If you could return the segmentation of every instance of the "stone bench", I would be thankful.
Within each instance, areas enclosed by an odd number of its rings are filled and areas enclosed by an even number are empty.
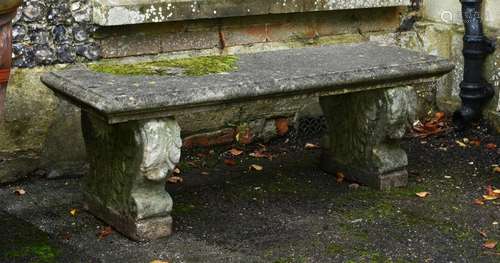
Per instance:
[[[403,135],[412,111],[412,89],[409,85],[433,81],[454,68],[448,60],[395,47],[378,46],[372,43],[330,46],[266,52],[238,56],[237,71],[196,77],[180,76],[125,76],[97,73],[85,68],[76,68],[44,75],[41,80],[59,96],[82,108],[82,124],[91,170],[84,180],[84,193],[87,209],[132,239],[141,240],[153,239],[170,235],[172,220],[170,213],[174,202],[165,190],[166,179],[179,161],[181,150],[180,128],[175,118],[179,113],[217,110],[220,105],[237,105],[253,100],[266,100],[270,103],[281,98],[300,96],[318,96],[329,126],[328,142],[323,149],[322,165],[325,170],[334,173],[341,170],[350,178],[381,189],[403,186],[407,183],[407,156],[398,144]]]

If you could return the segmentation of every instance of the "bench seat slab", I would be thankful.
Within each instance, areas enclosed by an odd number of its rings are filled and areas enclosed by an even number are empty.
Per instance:
[[[85,177],[83,188],[86,208],[92,213],[114,227],[118,231],[135,240],[148,240],[155,239],[169,235],[171,231],[172,219],[170,214],[173,204],[172,199],[165,189],[166,179],[180,159],[181,146],[180,127],[173,118],[168,118],[139,121],[111,125],[88,113],[82,112],[82,127],[90,164],[90,173]]]
[[[321,165],[324,170],[333,174],[341,172],[348,178],[383,190],[407,185],[407,174],[406,167],[408,162],[406,153],[399,144],[404,135],[408,125],[415,115],[412,99],[417,97],[412,87],[398,87],[390,89],[377,90],[333,96],[321,97],[320,102],[327,121],[329,131],[324,141]]]

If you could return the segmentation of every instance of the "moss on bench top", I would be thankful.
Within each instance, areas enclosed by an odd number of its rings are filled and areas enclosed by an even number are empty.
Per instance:
[[[201,57],[197,57],[177,59],[170,59],[130,64],[120,64],[116,63],[110,64],[96,64],[88,66],[90,69],[96,72],[120,75],[154,75],[158,76],[183,74],[189,76],[202,76],[210,74],[235,71],[237,68],[236,63],[238,60],[238,56],[205,56]]]

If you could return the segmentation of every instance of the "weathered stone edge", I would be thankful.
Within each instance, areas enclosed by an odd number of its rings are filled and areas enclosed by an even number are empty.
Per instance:
[[[410,0],[373,0],[369,1],[349,0],[334,1],[300,0],[281,0],[277,1],[261,0],[246,1],[224,0],[156,1],[124,1],[126,2],[103,0],[92,0],[93,10],[93,22],[103,26],[110,26],[147,23],[216,18],[272,14],[337,10],[404,6],[411,5]]]

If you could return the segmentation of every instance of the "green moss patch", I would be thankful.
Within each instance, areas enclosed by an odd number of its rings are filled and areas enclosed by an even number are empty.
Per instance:
[[[196,57],[181,59],[163,60],[130,64],[96,64],[88,66],[90,69],[97,72],[119,75],[156,75],[160,76],[167,75],[175,75],[180,73],[189,76],[201,76],[210,74],[235,71],[237,69],[236,62],[238,61],[238,57],[234,56],[206,56],[202,57]]]
[[[10,251],[6,253],[7,257],[13,260],[16,259],[23,259],[30,258],[33,260],[32,262],[46,263],[55,262],[57,256],[59,252],[48,244],[35,244],[33,245],[25,246],[14,251]]]

